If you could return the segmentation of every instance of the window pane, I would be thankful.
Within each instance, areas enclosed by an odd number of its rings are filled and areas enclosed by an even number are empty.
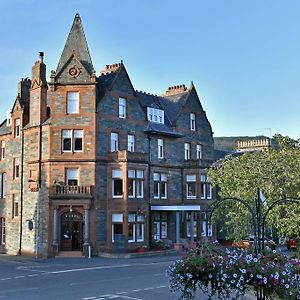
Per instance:
[[[167,181],[167,174],[161,174],[161,181]]]
[[[135,178],[135,170],[128,170],[128,178]]]
[[[113,196],[122,196],[123,194],[123,183],[122,179],[113,179]]]
[[[158,173],[154,173],[153,177],[154,181],[159,181],[160,179],[160,174]]]
[[[134,186],[135,180],[131,178],[128,178],[128,197],[135,197],[135,193]]]
[[[77,92],[68,92],[67,95],[67,113],[79,113],[79,93]]]
[[[72,149],[72,130],[62,130],[63,148],[62,150],[65,151],[71,151]]]
[[[6,198],[6,173],[3,173],[3,191],[2,189],[3,198]]]
[[[167,184],[166,182],[162,182],[161,185],[161,198],[163,198],[163,199],[167,198]]]
[[[118,134],[116,133],[111,133],[111,152],[118,151]]]
[[[119,98],[119,117],[121,118],[125,118],[126,116],[126,99],[122,98]]]
[[[187,175],[186,178],[187,182],[195,182],[196,180],[196,175]]]
[[[159,187],[160,183],[157,181],[155,181],[154,184],[154,198],[159,198]]]
[[[144,176],[143,175],[143,171],[141,170],[137,170],[136,173],[136,177],[139,178],[143,178]]]
[[[144,239],[144,224],[140,223],[136,224],[136,232],[137,230],[136,235],[137,241],[143,241]]]
[[[112,214],[112,222],[123,222],[123,214],[121,213],[116,213]]]
[[[191,182],[187,183],[187,194],[188,198],[194,198],[196,195],[196,186],[194,182]]]
[[[128,222],[135,222],[135,216],[137,215],[133,214],[128,214]]]
[[[132,135],[128,135],[128,151],[133,152],[134,152],[134,136]]]
[[[136,183],[136,194],[137,198],[143,198],[143,181],[141,180],[137,180]]]
[[[113,170],[112,171],[112,177],[115,178],[122,178],[122,170],[120,169],[115,169]]]
[[[82,141],[83,135],[83,130],[74,130],[74,150],[77,151],[82,151],[83,149],[82,145],[83,145]]]
[[[135,240],[135,236],[134,238],[135,232],[135,224],[133,223],[129,223],[128,226],[128,241],[130,242],[134,242]]]

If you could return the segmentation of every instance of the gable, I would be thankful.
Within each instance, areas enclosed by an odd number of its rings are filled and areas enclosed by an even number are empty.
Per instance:
[[[73,54],[61,69],[61,71],[55,76],[56,82],[61,83],[69,83],[73,84],[82,83],[90,83],[91,81],[91,76],[86,69],[79,59],[76,58],[74,54]]]
[[[136,95],[135,91],[132,84],[127,72],[124,66],[122,65],[119,70],[111,84],[110,89],[112,91],[117,92],[123,94],[134,96]]]

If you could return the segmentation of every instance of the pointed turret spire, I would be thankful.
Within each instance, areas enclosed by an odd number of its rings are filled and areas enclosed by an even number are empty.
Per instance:
[[[94,69],[93,66],[88,47],[83,28],[81,19],[79,14],[77,13],[75,16],[72,26],[65,45],[64,49],[60,58],[56,72],[58,75],[73,54],[82,64],[90,75],[92,74]]]

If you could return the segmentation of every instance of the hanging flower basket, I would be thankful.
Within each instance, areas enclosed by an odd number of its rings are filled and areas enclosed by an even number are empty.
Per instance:
[[[232,299],[233,294],[235,299],[242,299],[248,291],[253,290],[257,295],[257,299],[262,299],[257,294],[263,292],[265,299],[273,299],[274,296],[280,299],[300,299],[300,260],[290,258],[274,250],[267,249],[261,254],[253,253],[253,249],[239,249],[229,250],[221,246],[217,243],[209,243],[200,245],[194,249],[190,250],[185,258],[176,262],[169,268],[168,272],[170,279],[170,287],[172,291],[180,291],[181,295],[180,299],[194,299],[197,289],[201,289],[208,297],[216,296],[220,299]]]

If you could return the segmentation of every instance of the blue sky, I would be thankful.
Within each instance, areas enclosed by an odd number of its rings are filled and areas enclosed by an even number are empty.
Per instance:
[[[31,67],[38,56],[38,51],[44,51],[49,80],[50,71],[56,67],[76,12],[81,15],[94,66],[98,75],[105,65],[123,60],[135,89],[161,95],[169,86],[184,83],[188,85],[193,80],[204,108],[211,123],[215,136],[264,135],[279,133],[300,139],[300,83],[300,32],[300,1],[253,0],[249,1],[235,0],[188,0],[182,1],[172,0],[109,0],[64,0],[40,1],[32,0],[9,0],[0,2],[1,19],[0,34],[0,117],[1,121],[5,119],[6,113],[12,106],[17,93],[17,85],[19,78],[31,76]]]

